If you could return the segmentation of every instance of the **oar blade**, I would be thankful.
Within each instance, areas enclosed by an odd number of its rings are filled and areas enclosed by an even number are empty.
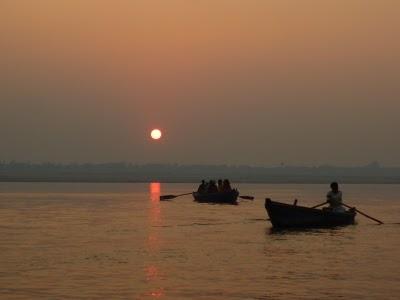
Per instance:
[[[164,196],[160,196],[160,201],[164,201],[169,200],[176,198],[176,196],[174,195],[162,195]]]
[[[192,192],[188,193],[187,193],[176,195],[164,195],[160,196],[160,201],[162,201],[174,199],[178,197],[179,197],[192,194]]]

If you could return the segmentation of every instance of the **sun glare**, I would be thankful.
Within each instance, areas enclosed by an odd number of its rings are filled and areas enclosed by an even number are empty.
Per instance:
[[[151,132],[151,138],[155,140],[157,140],[161,138],[162,134],[162,132],[158,129],[153,129]]]

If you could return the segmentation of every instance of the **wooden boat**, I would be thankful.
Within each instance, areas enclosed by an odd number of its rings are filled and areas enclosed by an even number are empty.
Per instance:
[[[296,228],[319,227],[331,227],[348,225],[354,223],[356,213],[354,209],[343,212],[333,212],[327,209],[318,209],[288,204],[273,201],[268,198],[265,201],[265,207],[267,211],[273,227],[280,228]]]
[[[239,193],[236,189],[232,189],[234,190],[228,192],[210,193],[205,193],[193,192],[194,201],[202,203],[210,203],[231,204],[238,204],[237,199],[239,195]]]

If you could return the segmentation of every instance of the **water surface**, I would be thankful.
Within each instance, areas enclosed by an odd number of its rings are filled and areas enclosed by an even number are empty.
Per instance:
[[[399,185],[344,185],[342,189],[347,203],[353,205],[386,223],[380,226],[361,216],[357,217],[358,225],[332,229],[274,232],[267,220],[263,200],[267,197],[289,203],[296,197],[301,205],[313,205],[322,202],[327,191],[327,185],[258,185],[242,184],[238,186],[243,194],[256,195],[256,201],[242,201],[238,206],[197,204],[188,195],[169,202],[158,202],[159,194],[176,194],[189,192],[195,187],[190,184],[92,184],[1,183],[0,190],[0,298],[5,299],[398,299],[400,294],[399,282],[400,278],[400,218]]]

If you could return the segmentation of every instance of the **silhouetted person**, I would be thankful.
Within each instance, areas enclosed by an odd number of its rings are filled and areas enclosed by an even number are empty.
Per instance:
[[[230,192],[232,189],[230,183],[228,179],[225,179],[223,182],[223,189],[222,187],[223,192]]]
[[[197,192],[202,193],[208,192],[207,191],[207,185],[204,179],[203,181],[202,179],[201,183],[198,188]]]
[[[327,193],[327,202],[329,203],[329,207],[332,211],[337,212],[343,212],[346,210],[345,209],[342,205],[342,193],[339,189],[339,186],[337,182],[332,182],[330,186],[331,187],[331,191]]]
[[[222,179],[219,179],[218,182],[218,191],[221,192],[223,191],[223,183]]]
[[[211,193],[218,193],[218,188],[215,181],[214,180],[210,180],[208,188],[208,192]]]

